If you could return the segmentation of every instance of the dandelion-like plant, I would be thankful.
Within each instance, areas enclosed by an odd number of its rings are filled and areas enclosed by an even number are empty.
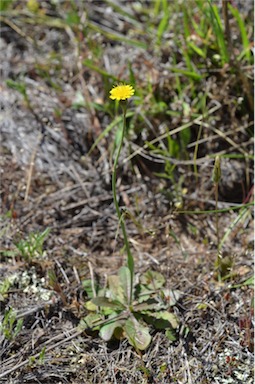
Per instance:
[[[86,302],[86,307],[90,313],[82,320],[86,328],[97,330],[104,341],[108,341],[113,337],[119,339],[126,337],[131,345],[137,350],[145,350],[149,345],[151,341],[150,329],[147,325],[152,325],[157,329],[164,329],[168,338],[172,341],[176,339],[174,332],[178,325],[177,317],[169,310],[180,296],[179,292],[163,288],[165,281],[164,277],[160,273],[150,270],[141,275],[134,288],[134,259],[130,247],[125,225],[124,217],[121,213],[117,198],[116,183],[116,176],[119,158],[126,130],[126,115],[128,103],[128,99],[134,95],[134,88],[130,85],[118,85],[110,91],[110,98],[117,101],[122,108],[123,116],[123,121],[120,139],[116,149],[112,175],[112,184],[113,198],[119,222],[123,235],[126,253],[127,253],[127,265],[120,268],[117,275],[108,276],[106,286],[101,288],[93,283],[93,279],[84,282],[84,287],[90,300]]]
[[[134,95],[134,88],[130,85],[119,85],[111,89],[110,94],[110,98],[113,100],[121,101],[120,103],[122,107],[123,115],[123,122],[120,139],[115,158],[113,167],[112,184],[113,197],[116,210],[118,217],[119,222],[121,227],[124,239],[125,247],[127,254],[127,263],[130,273],[130,294],[128,299],[130,304],[131,304],[133,297],[133,288],[134,266],[134,260],[130,249],[123,216],[121,213],[118,202],[116,188],[116,174],[118,162],[123,142],[126,129],[126,121],[127,101],[130,97]]]

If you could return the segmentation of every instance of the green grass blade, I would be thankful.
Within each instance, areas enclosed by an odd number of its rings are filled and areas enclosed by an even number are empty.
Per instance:
[[[250,63],[251,65],[251,44],[249,41],[248,36],[245,25],[244,21],[241,16],[237,8],[234,7],[229,4],[228,5],[230,10],[232,14],[236,20],[239,27],[240,32],[242,40],[244,56],[245,56],[249,64]]]
[[[157,31],[157,44],[161,44],[161,40],[163,35],[166,31],[169,24],[169,20],[170,16],[169,8],[167,3],[165,0],[161,0],[163,1],[163,16],[159,24]]]
[[[188,8],[183,4],[182,8],[183,16],[183,23],[184,33],[185,39],[189,38],[191,34],[189,21]]]
[[[188,44],[189,47],[200,56],[204,59],[206,59],[207,53],[206,55],[206,51],[204,51],[196,45],[195,44],[194,42],[190,41]]]
[[[232,290],[234,288],[240,288],[246,286],[254,286],[254,276],[251,276],[251,277],[247,279],[243,282],[239,284],[236,284],[231,286]]]
[[[250,214],[250,210],[249,207],[246,206],[245,208],[241,209],[240,213],[238,215],[235,219],[227,229],[221,241],[220,242],[219,246],[219,250],[221,250],[224,243],[229,236],[232,231],[237,224],[242,220],[246,218],[246,216]]]
[[[87,155],[88,156],[90,156],[99,143],[114,127],[119,125],[122,120],[122,116],[117,116],[105,129],[98,137],[90,149]],[[127,119],[128,117],[132,117],[134,114],[134,112],[130,112],[132,111],[126,113]]]
[[[122,42],[122,43],[126,44],[140,48],[147,49],[147,44],[141,41],[130,39],[119,33],[114,33],[112,30],[105,27],[104,28],[98,27],[100,26],[95,23],[90,21],[89,23],[88,21],[88,28],[89,28],[94,31],[103,35],[109,39],[109,40],[118,41]]]
[[[212,210],[198,210],[190,211],[186,210],[180,211],[178,209],[178,214],[206,214],[223,213],[228,212],[245,208],[245,207],[249,207],[254,206],[254,203],[247,203],[249,204],[242,205],[232,206],[228,208],[218,209],[217,211],[216,209]]]
[[[177,73],[181,74],[185,76],[194,80],[198,81],[202,80],[203,76],[194,71],[192,71],[176,68],[171,68],[171,71]]]
[[[106,71],[99,67],[95,65],[91,59],[87,59],[83,61],[83,65],[84,65],[88,68],[93,70],[98,73],[107,78],[110,79],[115,80],[113,81],[118,82],[121,80],[115,76],[110,74]]]
[[[124,8],[113,1],[107,0],[105,0],[107,5],[108,5],[114,10],[118,13],[123,16],[127,19],[129,19],[129,22],[138,27],[142,25],[137,21],[137,20],[135,16],[130,13],[125,9]]]
[[[209,4],[209,14],[214,32],[215,36],[219,49],[222,61],[222,65],[229,62],[229,56],[225,40],[224,32],[219,13],[218,9],[216,5],[212,5],[211,0],[207,0]]]

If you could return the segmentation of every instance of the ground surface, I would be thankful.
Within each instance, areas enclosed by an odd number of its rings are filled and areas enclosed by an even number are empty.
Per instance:
[[[68,2],[56,5],[46,1],[38,11],[19,2],[3,12],[1,39],[1,178],[1,224],[0,299],[2,325],[11,307],[15,315],[15,323],[2,326],[0,383],[28,383],[253,383],[252,283],[244,283],[251,277],[253,269],[253,222],[252,207],[247,206],[253,199],[252,187],[253,169],[252,107],[249,103],[249,91],[240,85],[241,77],[227,65],[217,70],[208,63],[198,71],[208,70],[207,76],[194,85],[180,77],[179,92],[175,86],[176,74],[171,70],[173,51],[181,69],[183,36],[177,25],[183,21],[181,8],[175,9],[168,32],[157,40],[148,14],[135,2],[125,2],[124,13],[110,3],[86,1],[76,8]],[[149,269],[162,272],[168,288],[181,290],[181,297],[173,309],[179,320],[176,340],[171,343],[162,332],[151,331],[152,341],[147,350],[139,354],[125,340],[105,342],[95,333],[81,331],[78,325],[87,312],[84,306],[87,297],[81,283],[93,274],[102,282],[125,264],[125,253],[111,194],[112,151],[116,126],[100,141],[93,152],[88,152],[95,141],[115,117],[114,104],[108,98],[108,93],[117,78],[129,82],[133,75],[136,80],[137,97],[130,104],[131,117],[118,171],[118,190],[121,206],[129,210],[127,226],[138,275]],[[219,281],[215,266],[217,254],[216,214],[207,212],[215,209],[215,191],[211,180],[215,154],[222,154],[222,173],[218,208],[226,211],[219,213],[220,239],[228,231],[222,247],[222,255],[228,263],[223,280]],[[180,146],[166,158],[167,141],[160,140],[161,152],[143,144],[188,123],[189,138],[184,149]],[[33,233],[44,232],[48,227],[50,231],[43,244],[43,253],[25,257],[16,245]],[[252,7],[238,4],[245,21],[251,23]],[[206,110],[199,109],[197,101],[203,92],[207,93]],[[250,87],[253,66],[244,65],[243,72]],[[15,335],[15,328],[19,319],[23,320],[22,329]],[[196,162],[197,172],[194,164],[196,141],[200,139]],[[167,178],[166,164],[173,167]],[[199,126],[202,130],[198,139]]]

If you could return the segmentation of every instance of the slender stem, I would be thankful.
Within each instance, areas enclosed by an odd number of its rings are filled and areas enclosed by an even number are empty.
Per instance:
[[[222,9],[224,22],[225,26],[225,30],[224,32],[228,47],[228,52],[230,55],[231,51],[231,32],[229,20],[228,7],[228,3],[230,3],[230,1],[228,0],[222,0]]]
[[[220,252],[220,248],[219,231],[219,225],[218,208],[218,183],[216,183],[215,186],[215,191],[216,207],[215,205],[216,211],[216,229],[217,241],[217,245],[218,255]]]
[[[215,205],[216,211],[216,225],[217,245],[217,263],[218,275],[218,279],[221,280],[221,257],[220,250],[221,246],[220,243],[219,222],[218,204],[219,190],[219,183],[221,176],[221,160],[219,156],[217,155],[215,159],[215,162],[213,172],[213,177],[212,177],[214,185],[215,191],[215,195],[216,207]]]
[[[124,220],[120,210],[117,198],[116,187],[116,172],[119,158],[121,150],[123,144],[124,136],[126,129],[126,114],[127,106],[126,101],[123,107],[123,126],[122,128],[120,141],[117,150],[116,156],[114,162],[112,178],[112,184],[113,198],[117,214],[121,227],[124,239],[125,247],[127,254],[128,258],[127,259],[127,264],[130,271],[131,278],[129,304],[133,303],[132,302],[133,294],[133,286],[134,264],[134,260],[131,252],[127,235]]]
[[[215,185],[215,193],[216,207],[215,205],[216,211],[216,227],[217,245],[217,260],[218,276],[218,280],[221,281],[221,261],[220,246],[219,229],[219,221],[218,204],[218,191],[219,185],[217,182]]]

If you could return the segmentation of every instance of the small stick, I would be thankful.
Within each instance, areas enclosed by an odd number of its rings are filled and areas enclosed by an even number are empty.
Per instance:
[[[35,148],[31,156],[30,166],[29,168],[27,182],[26,186],[26,190],[24,200],[27,201],[30,188],[31,184],[33,170],[35,163],[35,158],[38,147],[41,140],[42,136],[41,132],[40,132],[37,139],[37,144],[36,142]]]
[[[93,294],[94,299],[97,295],[96,293],[95,286],[94,275],[92,265],[90,261],[89,260],[88,265],[89,269],[91,278],[91,285],[93,293]]]

